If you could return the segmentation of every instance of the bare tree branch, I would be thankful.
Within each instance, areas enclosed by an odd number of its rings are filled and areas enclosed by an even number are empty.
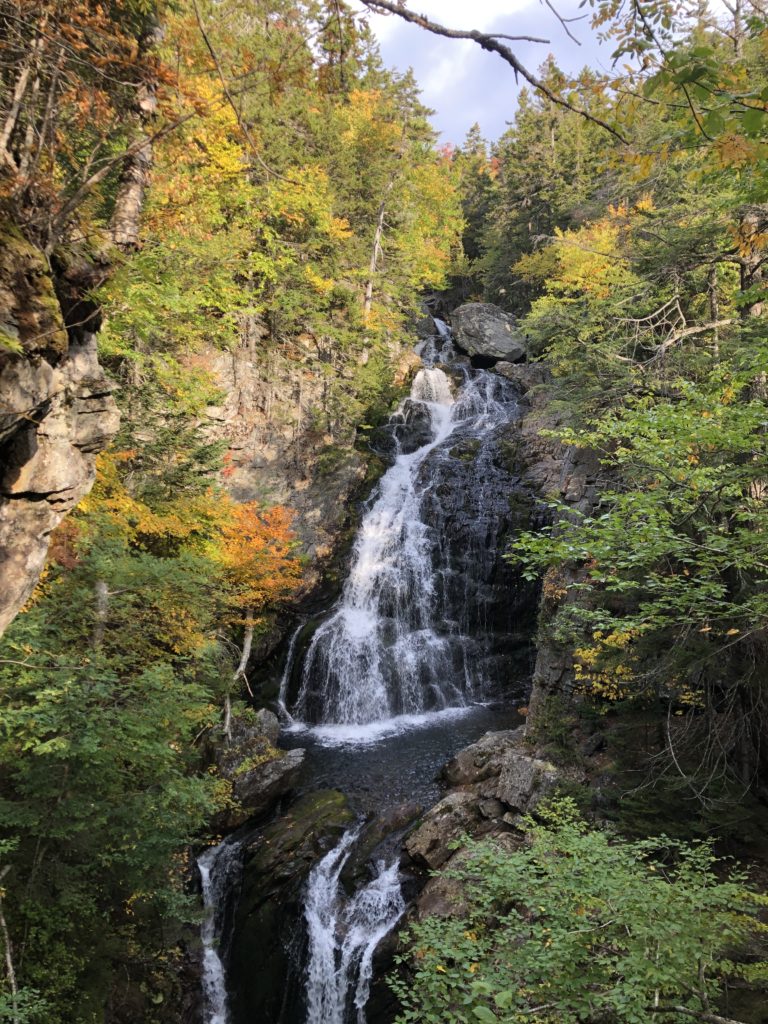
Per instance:
[[[555,92],[523,65],[510,48],[498,41],[502,37],[473,30],[463,30],[451,29],[409,10],[400,3],[392,0],[363,0],[366,7],[374,13],[388,13],[393,14],[434,34],[455,39],[468,39],[476,42],[485,50],[496,53],[513,68],[515,75],[523,78],[536,90],[555,104],[569,110],[604,129],[623,144],[627,144],[627,139],[614,127],[580,107],[576,106]]]
[[[543,0],[544,3],[555,16],[558,20],[566,33],[570,39],[580,46],[581,42],[574,36],[568,27],[568,22],[571,22],[582,19],[573,18],[569,19],[564,19],[559,13],[553,5],[550,0]]]

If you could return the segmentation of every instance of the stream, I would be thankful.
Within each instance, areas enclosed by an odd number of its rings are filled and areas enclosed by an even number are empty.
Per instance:
[[[426,808],[440,799],[439,770],[449,758],[490,729],[510,728],[522,721],[513,705],[523,699],[527,683],[525,606],[529,595],[500,558],[511,522],[509,497],[518,483],[503,454],[506,431],[519,416],[516,391],[505,378],[456,358],[447,326],[438,322],[439,336],[420,344],[422,363],[411,390],[377,440],[392,463],[365,507],[351,556],[349,574],[337,603],[303,646],[291,638],[279,701],[285,726],[280,745],[307,750],[297,795],[335,789],[345,794],[357,818],[308,872],[294,934],[291,977],[284,982],[302,991],[288,993],[268,1024],[365,1024],[376,949],[408,908],[401,872],[400,832],[378,847],[364,877],[344,882],[365,822],[387,808],[413,801]],[[202,927],[205,1024],[252,1024],[253,1017],[230,1010],[225,968],[229,946],[227,902],[236,888],[240,841],[233,836],[199,859],[206,916]]]

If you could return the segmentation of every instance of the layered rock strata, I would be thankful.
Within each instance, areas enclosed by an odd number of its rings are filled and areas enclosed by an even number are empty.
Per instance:
[[[111,385],[98,362],[94,333],[82,326],[68,335],[50,271],[42,254],[19,236],[8,235],[0,248],[0,578],[0,635],[28,599],[45,564],[50,535],[68,511],[90,490],[95,476],[95,458],[115,434],[120,423]]]

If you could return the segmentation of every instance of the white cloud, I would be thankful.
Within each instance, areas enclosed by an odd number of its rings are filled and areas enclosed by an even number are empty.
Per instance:
[[[478,121],[488,138],[497,138],[513,115],[518,87],[511,69],[496,55],[485,52],[474,43],[437,36],[394,15],[371,15],[368,21],[379,43],[385,64],[404,70],[413,66],[425,105],[437,110],[433,122],[446,140],[460,142],[473,122]],[[594,65],[600,57],[598,45],[585,20],[571,26],[584,41],[581,48],[568,39],[562,27],[541,0],[406,0],[409,8],[451,28],[546,38],[550,43],[507,42],[523,64],[535,71],[551,51],[565,71],[576,72],[586,63]],[[558,9],[565,18],[585,15],[577,0],[558,0]],[[359,10],[363,9],[361,0],[351,0]]]
[[[468,5],[466,0],[419,0],[409,4],[413,10],[451,28],[485,30],[493,26],[502,31],[503,20],[534,4],[537,0],[477,0],[474,4]],[[389,42],[394,36],[411,27],[396,15],[375,14],[370,16],[370,23],[376,36],[381,43]]]

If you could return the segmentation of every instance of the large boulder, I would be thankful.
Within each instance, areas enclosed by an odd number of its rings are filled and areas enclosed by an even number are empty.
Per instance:
[[[465,792],[470,791],[487,801],[496,801],[511,811],[523,814],[533,810],[544,799],[551,794],[560,780],[558,771],[550,762],[535,756],[526,748],[523,727],[517,729],[498,732],[488,732],[475,743],[459,752],[445,767],[444,776],[449,783]]]
[[[552,764],[542,759],[533,757],[522,752],[510,752],[505,761],[498,779],[489,794],[514,811],[525,813],[534,810],[538,804],[552,793],[560,780],[557,770]]]
[[[476,792],[453,791],[436,804],[425,817],[420,825],[407,839],[405,845],[407,852],[417,864],[434,870],[441,867],[450,858],[453,851],[452,844],[463,835],[473,831],[482,819]]]
[[[524,334],[517,328],[515,318],[494,305],[487,303],[468,303],[457,308],[451,315],[451,322],[454,338],[459,347],[470,355],[515,363],[524,360],[528,354]]]
[[[280,750],[275,746],[280,732],[277,716],[265,709],[255,712],[250,711],[233,719],[231,741],[218,749],[216,759],[221,776],[230,782],[233,800],[228,808],[220,815],[215,824],[220,830],[230,830],[238,827],[251,817],[262,817],[272,810],[279,800],[295,788],[306,755],[303,749]]]
[[[480,835],[502,831],[518,822],[520,815],[534,810],[541,801],[553,792],[559,780],[557,769],[550,763],[533,755],[525,746],[524,731],[522,727],[514,730],[487,733],[476,742],[458,753],[445,767],[443,775],[452,788],[447,795],[429,810],[406,840],[405,849],[416,864],[434,870],[444,866],[452,857],[455,842],[466,834]]]

